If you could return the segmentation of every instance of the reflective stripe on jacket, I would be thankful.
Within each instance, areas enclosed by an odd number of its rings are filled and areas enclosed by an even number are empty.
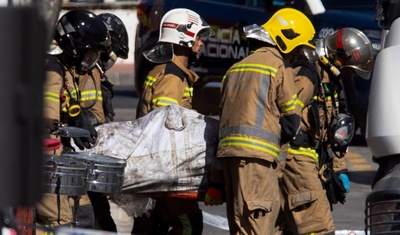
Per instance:
[[[192,110],[193,84],[199,78],[197,74],[190,70],[180,63],[178,59],[174,58],[172,61],[167,63],[158,65],[150,71],[146,78],[142,95],[138,105],[137,117],[141,117],[153,110],[159,107],[167,106],[173,104],[179,105]]]
[[[288,150],[288,154],[297,155],[301,155],[309,157],[315,160],[316,163],[320,162],[319,161],[319,156],[315,149],[309,147],[305,148],[306,147],[293,146],[289,146]]]
[[[73,71],[71,72],[67,71],[63,72],[64,68],[57,61],[55,57],[51,57],[47,65],[46,78],[44,84],[44,109],[43,111],[45,119],[54,120],[61,120],[67,123],[69,118],[68,114],[66,112],[66,106],[70,104],[71,100],[79,97],[81,101],[80,105],[83,107],[91,107],[90,110],[96,117],[99,124],[105,123],[105,116],[103,108],[101,86],[101,73],[96,69],[92,70],[92,75],[79,75]],[[60,96],[63,92],[65,96],[65,102],[60,102]],[[63,76],[65,76],[68,84],[67,91],[65,86],[65,82]],[[74,79],[75,76],[79,79]]]
[[[103,97],[101,87],[101,82],[102,76],[100,72],[96,67],[91,72],[91,74],[84,75],[79,77],[80,80],[79,85],[79,89],[81,93],[81,105],[84,109],[90,107],[90,111],[94,114],[98,122],[98,124],[102,124],[106,122],[106,116],[104,111],[103,102]]]
[[[279,120],[282,115],[287,115],[298,114],[299,110],[295,106],[297,96],[295,91],[293,70],[285,66],[284,61],[279,52],[274,48],[269,48],[265,47],[258,50],[241,61],[235,64],[228,70],[223,79],[221,93],[221,100],[220,129],[219,134],[220,140],[217,157],[252,157],[264,159],[270,161],[274,161],[278,158],[280,146],[280,138],[281,128]]]

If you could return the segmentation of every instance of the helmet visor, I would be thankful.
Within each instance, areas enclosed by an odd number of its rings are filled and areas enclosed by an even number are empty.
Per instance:
[[[102,68],[106,71],[112,67],[116,62],[117,61],[117,57],[114,52],[110,52],[112,53],[101,53],[99,61],[102,66]]]
[[[364,63],[362,64],[355,64],[349,63],[351,64],[346,64],[342,65],[342,68],[353,68],[356,73],[361,77],[366,80],[368,80],[370,79],[373,67],[373,59],[371,58]]]
[[[359,66],[356,68],[354,68],[357,74],[361,77],[366,80],[369,80],[371,77],[372,70],[373,66],[373,62],[371,59],[370,61],[363,65],[364,66]]]
[[[82,59],[79,70],[80,73],[86,73],[92,69],[93,69],[100,57],[100,52],[90,48],[85,54]]]
[[[205,28],[201,30],[200,30],[197,35],[198,38],[199,36],[200,40],[204,41],[208,39],[207,38],[213,35],[214,33],[212,29],[210,28]]]

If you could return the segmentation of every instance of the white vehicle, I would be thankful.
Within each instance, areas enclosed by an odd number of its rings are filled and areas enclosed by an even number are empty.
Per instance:
[[[400,224],[399,220],[400,212],[400,180],[399,182],[400,170],[399,166],[400,160],[400,123],[398,117],[398,89],[400,86],[398,56],[400,52],[400,0],[378,0],[376,7],[376,18],[379,24],[383,26],[382,33],[382,49],[376,57],[372,79],[367,118],[366,135],[366,141],[373,155],[374,159],[379,165],[379,167],[372,185],[372,193],[366,198],[366,225],[365,232],[369,234],[400,234]]]

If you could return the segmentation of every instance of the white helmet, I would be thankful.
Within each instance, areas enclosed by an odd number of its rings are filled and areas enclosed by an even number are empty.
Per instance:
[[[204,37],[212,36],[213,32],[208,24],[195,12],[191,10],[183,8],[179,8],[168,11],[164,16],[161,21],[160,26],[160,33],[159,42],[172,43],[191,48],[194,44],[194,42],[197,36]]]

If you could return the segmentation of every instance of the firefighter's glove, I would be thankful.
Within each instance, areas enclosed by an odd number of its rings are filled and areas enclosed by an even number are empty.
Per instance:
[[[204,204],[207,206],[212,206],[219,205],[223,204],[223,200],[222,195],[223,195],[223,191],[217,188],[210,186],[207,190],[206,195],[205,193]]]
[[[338,175],[338,178],[340,182],[345,190],[345,194],[347,195],[350,191],[350,182],[348,176],[346,175],[348,174],[342,173]]]
[[[86,148],[89,148],[96,143],[97,136],[97,132],[94,126],[98,123],[96,118],[93,113],[85,109],[82,109],[80,113],[77,117],[73,118],[71,123],[69,124],[72,126],[78,127],[87,130],[91,134],[87,137],[73,137],[74,142],[77,147],[82,150]]]
[[[113,88],[113,84],[107,80],[101,82],[101,86],[103,102],[103,106],[104,112],[108,120],[106,121],[113,121],[114,119],[115,114],[112,103],[112,99],[114,96]]]

